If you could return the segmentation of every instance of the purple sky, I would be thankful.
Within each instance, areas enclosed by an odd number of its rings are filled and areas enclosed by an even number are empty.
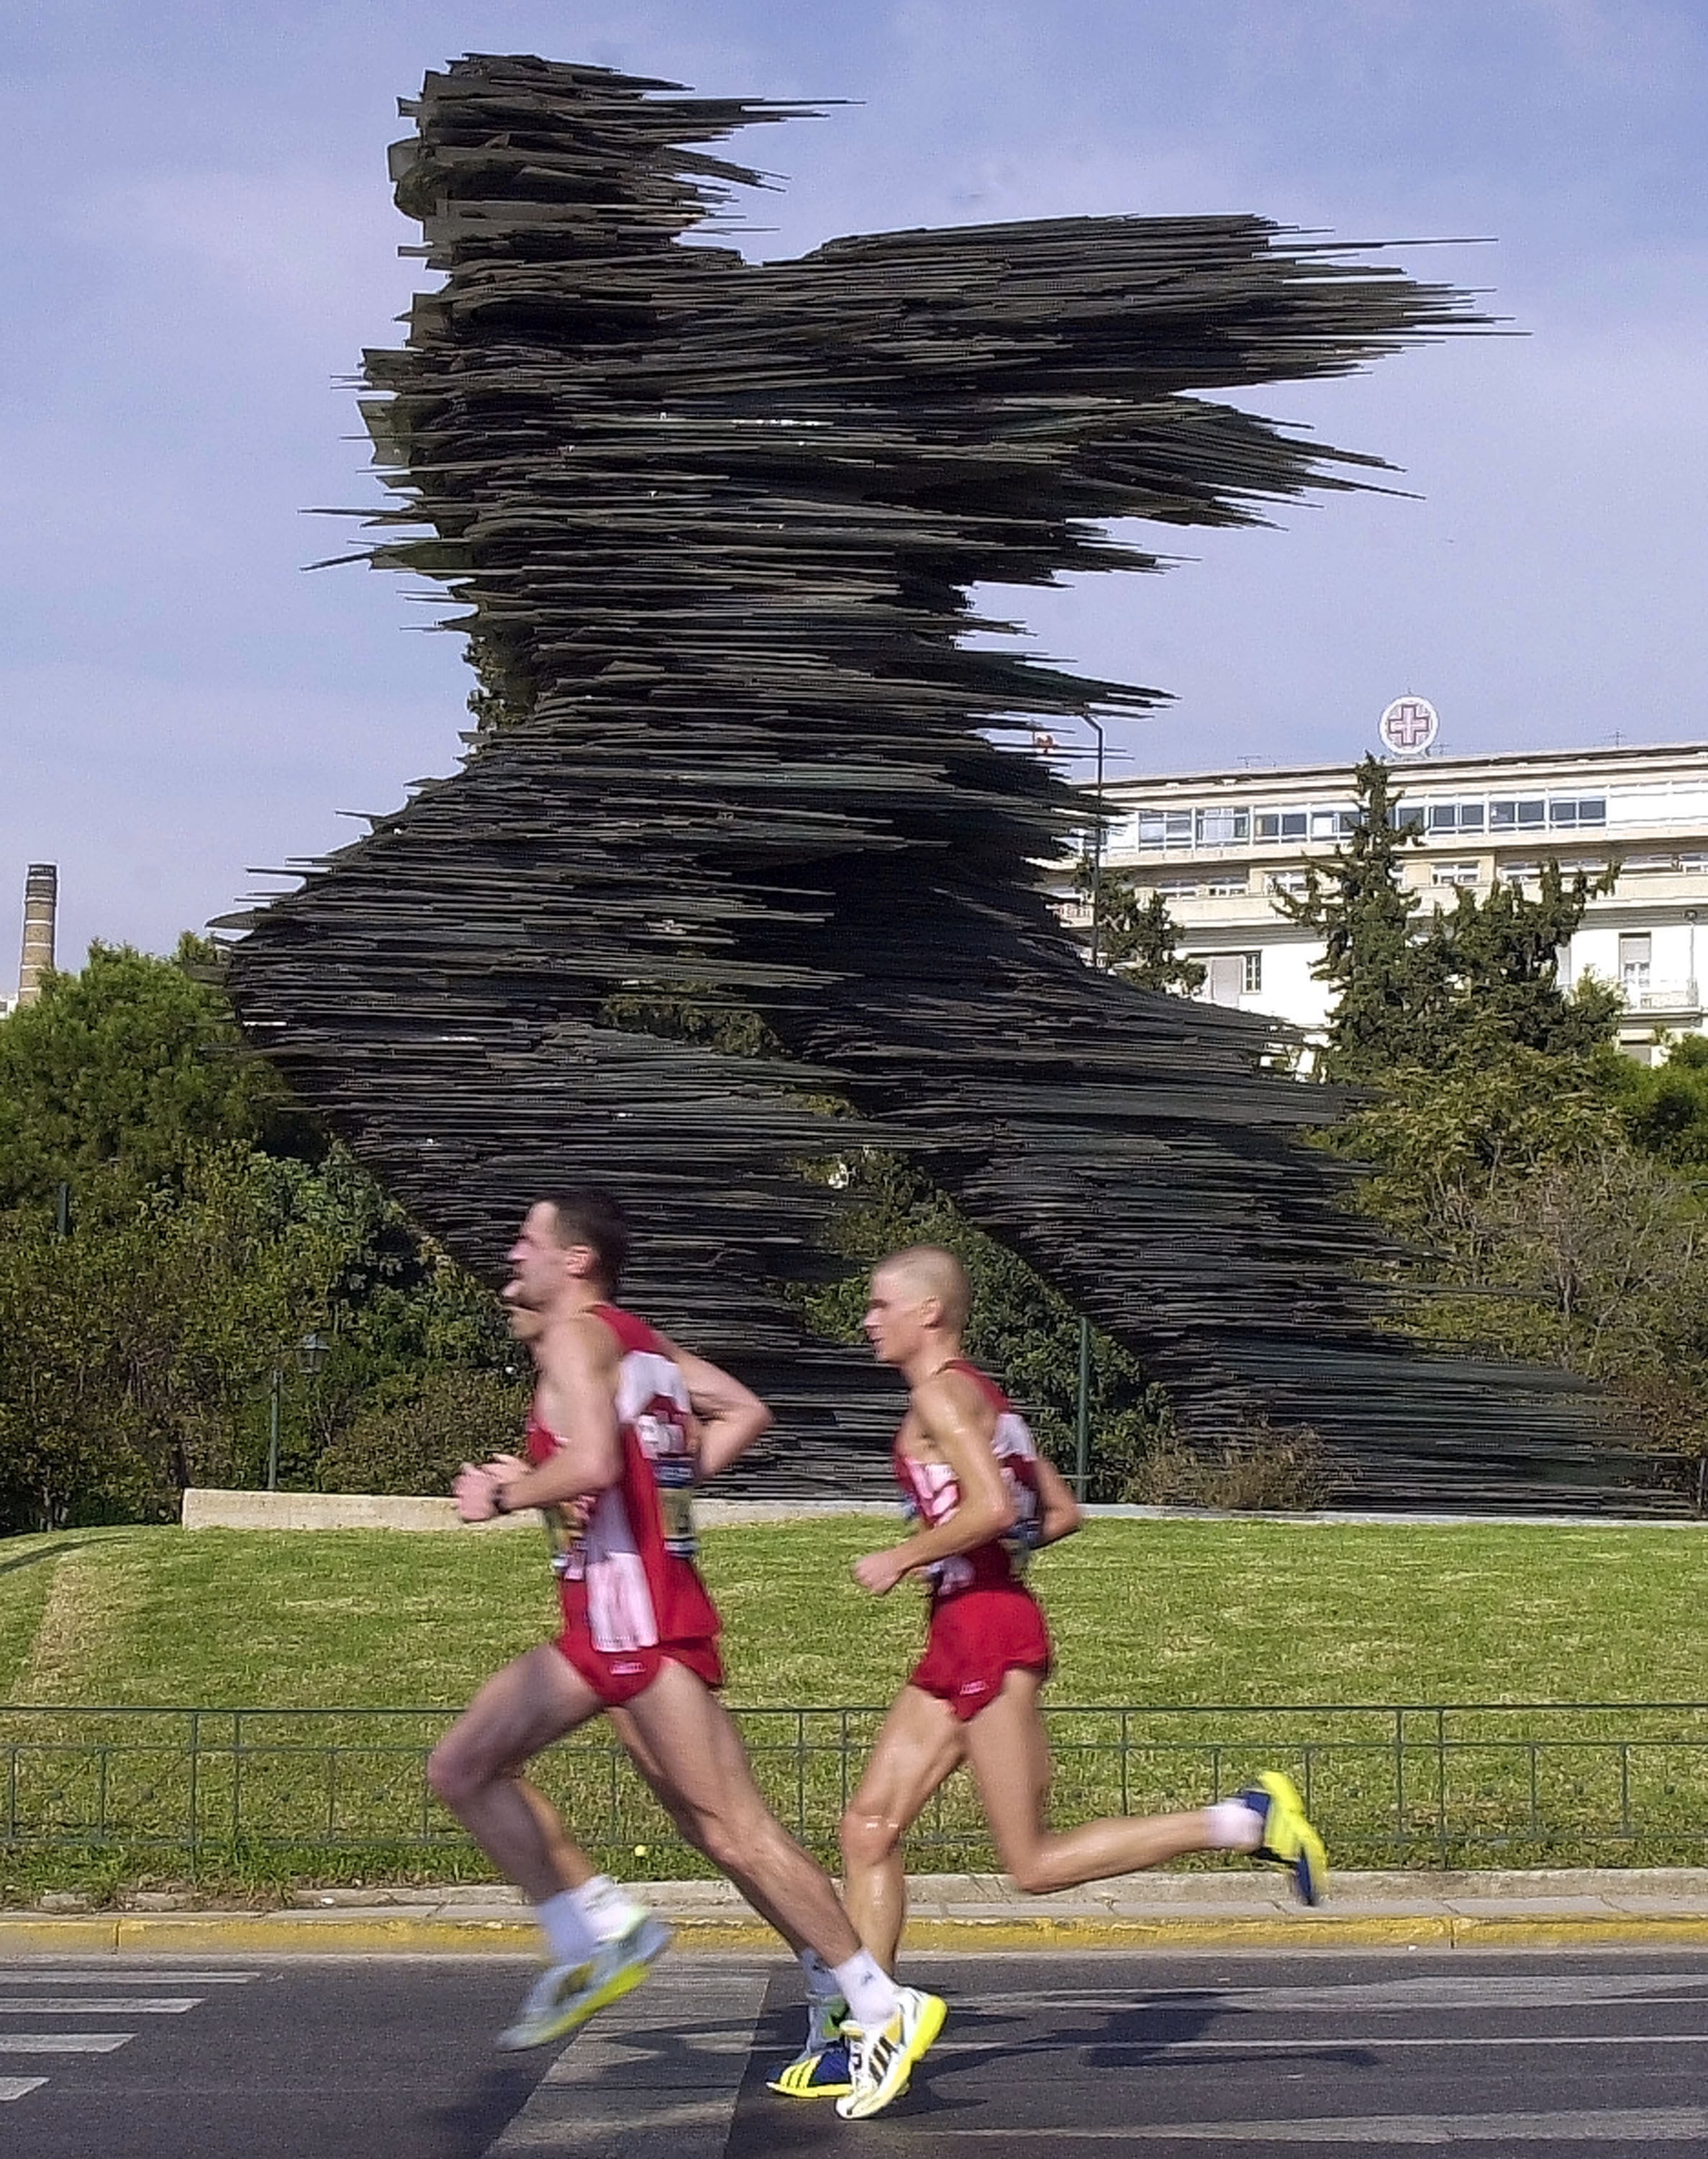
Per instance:
[[[820,120],[756,132],[748,152],[788,184],[750,205],[749,253],[793,254],[840,232],[1062,214],[1250,210],[1348,240],[1489,236],[1495,244],[1403,251],[1407,267],[1476,285],[1524,334],[1400,355],[1360,380],[1273,391],[1252,402],[1398,463],[1416,495],[1299,505],[1271,532],[1167,536],[1185,560],[1162,577],[1105,577],[986,601],[1030,625],[1038,652],[1173,692],[1157,720],[1114,727],[1117,774],[1357,756],[1390,697],[1411,689],[1436,700],[1448,752],[1705,738],[1703,529],[1708,479],[1704,144],[1708,142],[1708,7],[1672,0],[847,0],[834,9],[749,0],[344,1],[241,8],[186,0],[59,0],[10,11],[1,108],[8,305],[0,328],[7,635],[0,647],[0,986],[10,986],[24,863],[60,862],[63,964],[97,936],[159,949],[259,888],[249,870],[317,855],[360,832],[335,813],[394,807],[411,780],[453,764],[468,684],[457,639],[420,634],[434,615],[396,577],[302,568],[353,535],[304,510],[375,500],[347,378],[422,281],[384,175],[397,96],[462,50],[531,50],[670,76],[705,91],[862,100]]]

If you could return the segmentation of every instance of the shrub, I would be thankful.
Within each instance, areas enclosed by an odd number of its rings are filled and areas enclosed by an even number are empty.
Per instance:
[[[496,1373],[450,1367],[432,1367],[396,1375],[374,1389],[346,1432],[323,1452],[317,1478],[321,1490],[393,1495],[435,1495],[446,1493],[461,1463],[520,1449],[529,1395],[527,1383]]]
[[[1316,1432],[1304,1426],[1279,1430],[1260,1422],[1240,1438],[1211,1450],[1195,1450],[1172,1432],[1162,1433],[1130,1472],[1121,1497],[1128,1504],[1196,1507],[1223,1511],[1309,1512],[1328,1504],[1342,1483],[1331,1453]]]

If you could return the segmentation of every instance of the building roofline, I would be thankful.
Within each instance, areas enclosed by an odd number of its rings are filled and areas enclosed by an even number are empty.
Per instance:
[[[1516,765],[1571,762],[1614,764],[1644,759],[1708,760],[1708,742],[1649,745],[1597,746],[1551,750],[1530,750],[1385,760],[1390,772],[1398,775],[1441,775],[1509,769]],[[1140,786],[1223,783],[1235,780],[1260,783],[1334,779],[1343,782],[1362,759],[1296,766],[1254,765],[1177,772],[1114,775],[1105,779],[1105,793]],[[1076,783],[1089,790],[1095,783],[1082,781]]]

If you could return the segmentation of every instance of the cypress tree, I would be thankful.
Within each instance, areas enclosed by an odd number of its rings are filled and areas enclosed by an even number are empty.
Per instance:
[[[1326,952],[1312,971],[1336,991],[1324,1065],[1332,1077],[1371,1079],[1397,1064],[1415,1059],[1418,1024],[1432,999],[1421,959],[1416,919],[1420,896],[1401,884],[1401,853],[1420,838],[1416,826],[1397,821],[1398,802],[1387,768],[1374,756],[1366,756],[1353,775],[1358,805],[1354,830],[1324,867],[1309,867],[1303,893],[1275,894],[1275,905],[1286,918],[1322,939]]]
[[[1325,953],[1312,971],[1337,989],[1324,1061],[1329,1076],[1367,1083],[1404,1065],[1441,1072],[1468,1057],[1486,1059],[1514,1046],[1549,1057],[1583,1058],[1609,1039],[1621,1001],[1612,987],[1589,981],[1568,992],[1559,981],[1559,953],[1579,925],[1591,897],[1612,890],[1617,869],[1593,882],[1580,872],[1568,886],[1556,863],[1544,864],[1535,898],[1513,883],[1498,883],[1484,894],[1461,888],[1452,908],[1420,916],[1421,895],[1401,883],[1401,854],[1421,837],[1418,826],[1400,816],[1400,799],[1380,760],[1367,756],[1355,773],[1358,809],[1355,831],[1323,868],[1309,868],[1303,893],[1275,895],[1281,913],[1324,940]]]
[[[1164,894],[1152,891],[1141,901],[1131,878],[1102,871],[1096,877],[1099,963],[1134,986],[1187,996],[1203,986],[1207,972],[1205,966],[1183,955],[1178,947],[1179,927],[1168,911]],[[1077,889],[1089,898],[1093,888],[1089,862],[1082,862],[1075,883]]]

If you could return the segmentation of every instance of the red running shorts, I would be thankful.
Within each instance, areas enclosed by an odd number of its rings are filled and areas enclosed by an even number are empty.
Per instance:
[[[597,1649],[585,1627],[569,1626],[556,1639],[556,1646],[607,1708],[621,1706],[634,1700],[655,1680],[666,1660],[681,1664],[700,1678],[709,1689],[717,1690],[723,1685],[724,1675],[716,1639],[668,1643],[629,1650],[607,1652]]]
[[[1051,1644],[1043,1611],[1027,1590],[1014,1586],[999,1588],[971,1587],[936,1602],[931,1610],[925,1653],[909,1676],[908,1685],[950,1704],[958,1721],[969,1722],[996,1696],[1007,1670],[1033,1670],[1047,1678],[1052,1665]]]

